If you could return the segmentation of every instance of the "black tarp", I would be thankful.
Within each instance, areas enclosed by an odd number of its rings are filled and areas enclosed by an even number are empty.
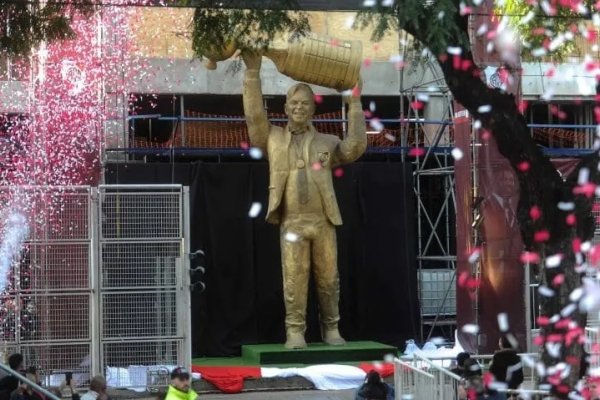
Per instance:
[[[190,231],[191,251],[202,249],[206,254],[204,261],[206,291],[192,294],[193,355],[198,356],[219,356],[238,355],[242,344],[283,342],[285,337],[278,227],[265,222],[268,180],[268,164],[264,162],[242,162],[220,163],[197,162],[189,163],[108,164],[104,178],[107,184],[143,184],[180,183],[190,187]],[[398,162],[359,162],[344,167],[344,176],[333,179],[344,224],[338,228],[338,245],[341,292],[340,309],[342,319],[340,329],[347,340],[375,340],[403,347],[405,339],[418,337],[418,318],[416,267],[415,199],[412,184],[412,169],[410,165]],[[310,292],[307,341],[319,341],[319,332],[316,299]],[[258,218],[250,218],[247,212],[255,201],[264,206]]]

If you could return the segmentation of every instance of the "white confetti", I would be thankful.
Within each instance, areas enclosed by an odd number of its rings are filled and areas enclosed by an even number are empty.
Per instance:
[[[584,289],[582,287],[578,287],[572,291],[569,296],[569,300],[573,302],[577,302],[581,298],[584,293]]]
[[[479,114],[480,113],[487,113],[491,111],[492,107],[491,105],[481,105],[483,106],[479,106],[477,110]]]
[[[560,357],[561,349],[562,347],[560,343],[554,343],[548,342],[544,345],[549,355],[553,358],[558,358]]]
[[[481,251],[478,249],[474,251],[469,255],[468,262],[472,264],[476,263],[479,259],[481,254]]]
[[[457,161],[462,159],[464,155],[462,150],[458,148],[454,148],[451,152],[451,154],[456,161],[457,159]]]
[[[562,309],[560,313],[563,317],[566,317],[570,315],[577,309],[577,305],[575,304],[569,304]]]
[[[448,54],[453,55],[461,55],[462,53],[462,48],[460,47],[448,47],[447,50]]]
[[[383,131],[384,127],[384,126],[379,119],[375,118],[373,119],[371,119],[369,123],[370,127],[377,132],[379,132]]]
[[[575,209],[575,205],[574,202],[564,202],[560,201],[562,202],[558,202],[557,206],[559,210],[567,212],[569,211],[573,211]]]
[[[250,157],[254,159],[261,159],[263,155],[262,150],[258,148],[254,147],[252,147],[251,149],[250,147],[249,153]]]
[[[248,214],[250,218],[255,218],[260,214],[262,207],[261,203],[257,202],[252,203],[252,204]]]
[[[589,180],[590,170],[587,168],[581,168],[578,175],[578,185],[583,185],[589,182]]]
[[[376,110],[376,103],[373,101],[372,100],[369,104],[369,109],[371,112],[375,112]]]
[[[376,5],[376,0],[364,0],[363,3],[363,7],[372,7]]]
[[[545,259],[545,264],[547,268],[555,268],[559,266],[560,266],[563,256],[562,254],[557,254],[549,256]]]
[[[501,332],[506,332],[509,330],[509,326],[508,317],[506,313],[500,313],[497,315],[498,325]]]
[[[287,231],[284,237],[286,241],[291,242],[293,243],[298,241],[299,239],[299,235],[293,232],[291,232]]]
[[[552,297],[555,295],[555,291],[546,286],[542,285],[540,287],[539,285],[538,292],[539,294],[545,297]]]
[[[479,331],[479,326],[475,324],[465,324],[462,328],[462,330],[464,333],[476,335]]]

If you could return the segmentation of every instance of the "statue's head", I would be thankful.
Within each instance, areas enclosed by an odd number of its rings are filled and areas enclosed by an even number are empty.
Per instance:
[[[285,108],[285,112],[291,122],[298,125],[309,123],[313,116],[315,111],[314,93],[309,85],[302,83],[298,83],[291,87],[287,92]]]

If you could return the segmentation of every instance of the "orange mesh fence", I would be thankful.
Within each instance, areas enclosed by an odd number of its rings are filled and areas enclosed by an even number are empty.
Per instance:
[[[570,130],[559,128],[533,128],[533,134],[534,140],[538,143],[546,147],[579,147],[585,145],[586,132]]]
[[[188,121],[183,121],[179,123],[172,139],[165,142],[150,141],[142,136],[133,138],[132,148],[168,148],[172,146],[176,148],[182,147],[191,148],[241,148],[249,143],[249,139],[245,120],[240,120],[240,116],[229,116],[209,114],[191,110],[185,110],[185,118],[209,118],[214,120]],[[320,122],[314,122],[315,129],[319,132],[326,134],[332,134],[341,138],[343,135],[342,112],[316,114],[313,120],[327,120]],[[400,130],[384,128],[380,133],[367,135],[369,147],[387,147],[400,146]],[[286,118],[284,114],[271,113],[267,115],[274,125],[284,126]],[[410,125],[408,135],[408,146],[415,145],[416,141],[416,133],[419,128],[414,125]]]

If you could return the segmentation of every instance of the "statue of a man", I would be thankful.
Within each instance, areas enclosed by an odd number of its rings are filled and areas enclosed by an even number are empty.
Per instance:
[[[263,105],[260,76],[261,55],[244,54],[243,58],[246,65],[243,99],[245,113],[251,144],[260,149],[269,160],[270,172],[269,203],[266,218],[267,222],[280,225],[280,238],[282,261],[285,310],[286,348],[296,349],[305,347],[306,313],[309,277],[312,270],[317,289],[321,327],[324,342],[331,345],[342,345],[346,343],[338,331],[339,313],[339,283],[337,263],[336,225],[341,225],[342,221],[334,190],[331,170],[338,165],[354,161],[364,153],[367,144],[365,119],[359,96],[353,96],[347,99],[349,104],[347,137],[341,141],[337,136],[317,132],[311,122],[315,109],[314,95],[310,86],[300,83],[291,87],[287,94],[285,107],[288,123],[285,128],[271,125]]]

